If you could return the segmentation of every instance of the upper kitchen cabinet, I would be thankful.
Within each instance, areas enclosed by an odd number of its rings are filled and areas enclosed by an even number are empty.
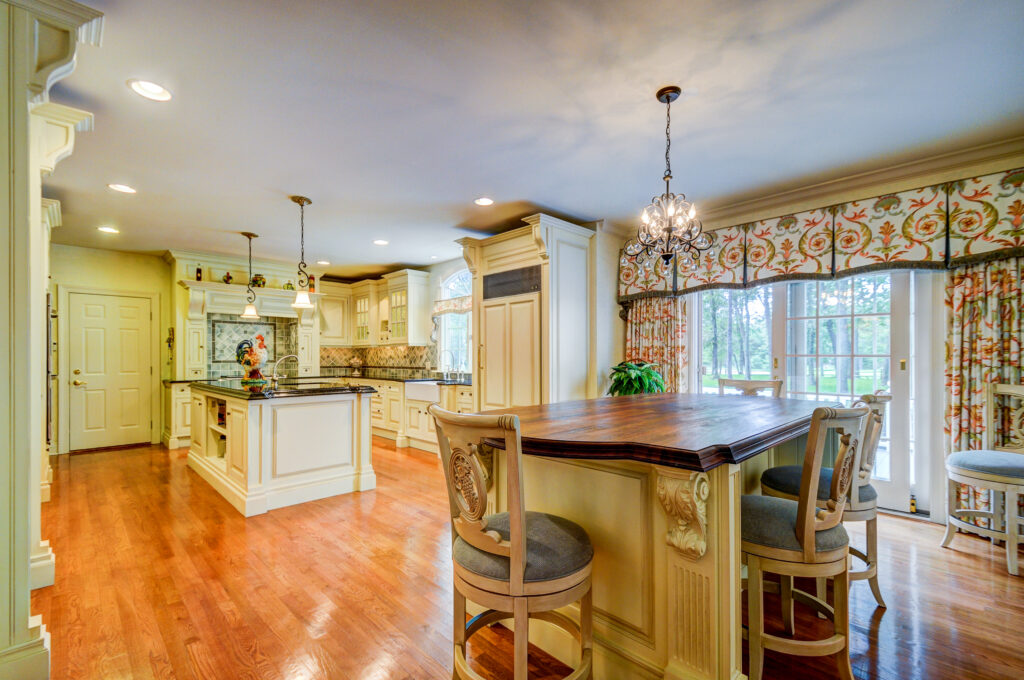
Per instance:
[[[353,320],[352,344],[356,346],[367,346],[377,344],[378,340],[378,283],[371,280],[364,280],[351,285]]]
[[[387,344],[424,345],[429,343],[430,327],[428,292],[429,273],[407,269],[384,275],[384,292],[387,297],[387,304],[381,307],[387,309],[387,335],[381,341]]]
[[[349,284],[321,281],[320,286],[321,297],[319,301],[320,333],[320,346],[349,346],[353,344],[353,329],[354,325],[352,288]]]

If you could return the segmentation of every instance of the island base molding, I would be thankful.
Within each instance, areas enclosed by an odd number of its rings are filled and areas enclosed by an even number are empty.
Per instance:
[[[742,680],[742,652],[740,592],[741,565],[739,503],[742,489],[739,465],[723,465],[704,473],[628,461],[556,459],[529,455],[524,457],[524,484],[527,509],[563,516],[585,527],[594,545],[594,676],[619,679]],[[541,620],[530,623],[530,641],[569,665],[576,663],[577,646],[573,638]],[[504,451],[495,451],[490,468],[489,512],[506,510]],[[578,621],[578,606],[569,606],[562,613]]]

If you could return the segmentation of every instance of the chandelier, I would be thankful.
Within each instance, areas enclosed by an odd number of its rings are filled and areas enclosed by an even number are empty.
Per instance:
[[[256,295],[252,288],[252,239],[258,237],[255,233],[249,232],[241,232],[248,240],[248,261],[249,267],[247,287],[247,303],[243,311],[240,316],[241,319],[254,320],[260,318],[257,310],[255,304]]]
[[[701,252],[708,250],[713,245],[713,236],[703,231],[702,224],[696,217],[696,206],[685,198],[684,194],[673,194],[670,190],[671,171],[670,156],[671,140],[670,136],[671,104],[681,93],[679,86],[666,86],[656,92],[657,99],[666,105],[666,141],[664,182],[666,190],[659,196],[654,196],[651,203],[643,210],[637,236],[626,244],[624,249],[625,255],[632,257],[644,268],[651,269],[659,258],[667,265],[676,256],[679,268],[685,270],[696,269]]]
[[[304,260],[304,206],[311,204],[311,200],[307,197],[295,195],[289,198],[300,206],[300,260],[298,264],[298,276],[296,296],[294,301],[291,306],[297,309],[312,309],[314,306],[310,299],[308,290],[309,280],[309,275],[306,269],[307,264]]]

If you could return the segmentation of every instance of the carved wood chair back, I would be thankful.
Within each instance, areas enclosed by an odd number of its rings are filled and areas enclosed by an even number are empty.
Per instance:
[[[718,378],[718,394],[725,394],[725,388],[738,389],[743,396],[757,396],[762,390],[771,390],[771,396],[775,398],[781,397],[783,384],[782,379],[760,380],[749,380]]]
[[[519,420],[516,415],[469,415],[450,412],[433,403],[427,409],[435,421],[441,458],[450,504],[453,532],[469,544],[483,551],[510,558],[509,583],[512,595],[522,593],[525,568],[525,512],[522,494],[521,446]],[[486,439],[503,441],[506,460],[507,480],[507,502],[510,526],[508,540],[503,540],[497,531],[488,530],[485,516],[487,505],[487,480],[480,455],[487,448]]]
[[[993,383],[988,386],[984,410],[984,418],[986,425],[984,443],[985,449],[1024,454],[1024,385],[1017,385],[1001,383]]]
[[[861,461],[858,453],[864,441],[865,423],[871,411],[867,406],[850,408],[819,407],[815,409],[808,437],[803,466],[797,516],[796,537],[802,548],[804,558],[809,562],[815,561],[815,532],[833,528],[841,522],[846,502],[856,471],[855,466]],[[837,432],[839,445],[833,468],[832,482],[828,497],[823,507],[817,507],[818,489],[825,447],[831,431]]]
[[[884,429],[885,410],[892,398],[890,394],[879,391],[874,394],[862,395],[853,405],[854,407],[867,406],[871,411],[866,420],[863,441],[855,467],[857,473],[854,477],[849,493],[851,510],[859,510],[876,505],[875,501],[860,503],[860,488],[869,484],[876,458],[878,446]]]

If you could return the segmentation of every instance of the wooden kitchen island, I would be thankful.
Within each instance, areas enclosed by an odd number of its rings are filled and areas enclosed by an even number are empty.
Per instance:
[[[375,392],[371,387],[346,385],[333,378],[301,378],[282,380],[280,385],[249,386],[236,379],[191,382],[191,442],[187,464],[246,517],[282,507],[355,491],[375,489],[376,479],[371,462],[371,398]]]
[[[661,678],[734,680],[742,675],[740,509],[742,489],[740,463],[806,433],[818,402],[754,397],[673,393],[597,399],[509,409],[520,418],[524,466],[526,508],[566,517],[586,528],[595,548],[593,579],[595,649],[594,678]],[[543,622],[531,622],[531,641],[569,663],[576,647],[567,635]],[[506,509],[504,452],[495,450],[491,464],[489,513]]]

